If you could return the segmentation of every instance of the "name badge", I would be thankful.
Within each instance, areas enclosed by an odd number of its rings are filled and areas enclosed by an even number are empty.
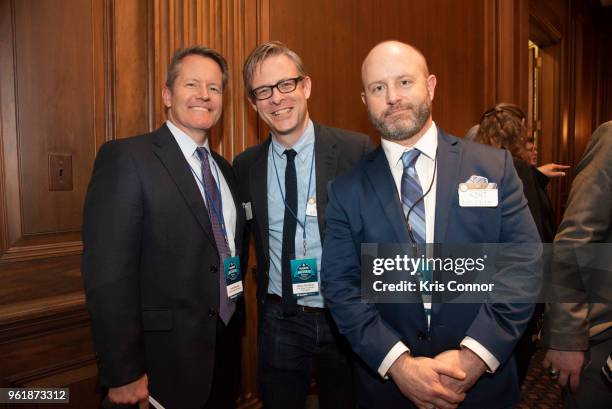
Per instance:
[[[422,263],[419,267],[416,273],[420,281],[426,281],[431,282],[433,277],[433,270],[432,266],[428,265],[428,263]],[[422,264],[426,264],[425,266]]]
[[[233,257],[229,257],[224,260],[224,272],[226,283],[227,294],[230,301],[239,297],[243,294],[243,286],[241,277],[240,262],[239,257],[235,256]]]
[[[498,191],[496,183],[487,183],[483,182],[479,183],[469,182],[459,184],[458,192],[459,198],[459,205],[462,207],[498,207]]]
[[[245,202],[247,203],[242,203],[245,213],[245,217],[247,221],[253,219],[252,207],[251,202]]]
[[[315,258],[307,258],[305,259],[292,259],[290,262],[293,294],[295,298],[297,298],[312,295],[317,295],[319,292],[319,288],[317,268],[317,263]]]
[[[316,200],[314,197],[310,197],[307,203],[306,210],[306,214],[307,216],[316,217],[317,215]]]

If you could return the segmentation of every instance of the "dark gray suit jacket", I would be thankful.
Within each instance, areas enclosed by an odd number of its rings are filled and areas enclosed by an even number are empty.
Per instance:
[[[166,125],[152,133],[107,143],[102,146],[96,160],[84,207],[82,271],[98,360],[100,382],[102,386],[116,387],[133,381],[148,373],[150,394],[167,408],[201,408],[208,399],[212,382],[219,296],[219,275],[222,271],[209,216],[199,189],[182,152]],[[237,212],[235,245],[240,256],[244,216],[230,164],[213,151],[213,156],[232,192]],[[233,319],[242,319],[238,313]]]

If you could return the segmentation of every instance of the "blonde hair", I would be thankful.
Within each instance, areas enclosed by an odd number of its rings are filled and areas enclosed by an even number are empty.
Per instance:
[[[244,85],[248,95],[252,97],[252,91],[251,82],[256,69],[256,68],[268,58],[280,55],[285,55],[293,61],[301,77],[306,75],[301,58],[284,44],[278,41],[272,41],[260,45],[252,51],[245,61],[243,68],[243,77]]]

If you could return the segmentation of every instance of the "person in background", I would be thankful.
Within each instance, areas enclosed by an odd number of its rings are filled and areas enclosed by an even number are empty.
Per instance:
[[[523,185],[523,190],[528,203],[529,209],[538,229],[541,241],[545,243],[552,243],[555,232],[555,226],[554,213],[546,192],[542,186],[542,178],[548,183],[548,179],[543,175],[531,164],[532,158],[525,147],[527,132],[524,119],[525,115],[518,106],[510,104],[498,104],[483,114],[476,137],[473,141],[508,150],[511,153],[516,170]],[[536,310],[527,330],[518,342],[516,349],[516,354],[519,382],[522,383],[526,375],[530,361],[537,348],[537,343],[541,328],[544,308],[543,304],[537,304]]]
[[[535,140],[533,136],[528,136],[525,141],[525,148],[527,152],[528,156],[528,163],[533,166],[537,167],[538,158],[538,154],[537,145],[535,144]]]
[[[567,176],[565,170],[569,169],[571,166],[552,163],[545,164],[541,166],[537,167],[538,159],[538,153],[537,146],[533,137],[529,136],[526,140],[525,147],[527,151],[529,160],[528,163],[537,169],[542,174],[538,178],[543,188],[545,188],[548,183],[549,179]]]
[[[612,289],[612,257],[609,247],[612,242],[612,121],[608,121],[596,129],[582,159],[576,167],[576,175],[571,188],[565,213],[554,241],[555,245],[551,281],[569,285],[571,289],[584,288],[584,294],[579,294],[580,302],[554,302],[547,304],[542,343],[547,350],[543,365],[551,367],[551,376],[558,377],[558,382],[564,389],[564,408],[612,408],[612,394],[609,381],[610,377],[612,342],[612,308],[610,287]],[[580,251],[586,255],[582,260],[589,260],[589,266],[574,259],[572,254]],[[599,302],[592,302],[596,295]]]
[[[479,124],[475,124],[468,130],[464,136],[464,139],[470,141],[474,141],[478,132],[479,126]]]
[[[516,105],[505,103],[500,103],[483,114],[474,141],[480,143],[508,150],[512,156],[515,168],[523,184],[523,190],[528,202],[529,208],[539,231],[542,242],[550,243],[554,240],[555,228],[554,215],[550,201],[542,185],[541,174],[531,163],[532,158],[525,147],[527,135],[523,111]]]
[[[528,158],[527,162],[539,171],[540,173],[537,178],[542,188],[545,189],[550,179],[562,177],[566,176],[565,170],[569,169],[569,166],[554,163],[550,163],[537,167],[538,158],[538,153],[534,138],[530,136],[526,138],[525,144],[525,148],[528,154]],[[515,115],[520,118],[523,125],[527,126],[526,122],[527,118],[522,109],[514,104],[501,102],[495,106],[497,109],[504,110]],[[468,130],[464,136],[464,139],[471,141],[475,141],[479,130],[480,124],[475,124]]]

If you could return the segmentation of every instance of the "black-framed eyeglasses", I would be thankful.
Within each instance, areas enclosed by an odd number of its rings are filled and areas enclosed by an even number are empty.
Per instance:
[[[273,89],[276,88],[281,93],[286,94],[292,92],[296,89],[298,82],[304,79],[306,77],[301,76],[292,78],[282,80],[273,85],[269,86],[262,86],[252,90],[250,95],[257,100],[265,100],[270,98],[273,94]]]

